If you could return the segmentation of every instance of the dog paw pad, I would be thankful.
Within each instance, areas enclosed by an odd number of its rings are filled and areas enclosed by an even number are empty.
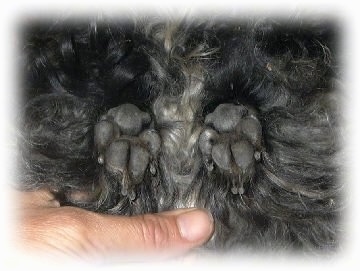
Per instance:
[[[244,105],[220,104],[214,111],[205,117],[205,122],[206,126],[199,137],[199,147],[202,154],[205,167],[209,173],[213,171],[215,165],[221,173],[228,176],[231,181],[230,188],[231,193],[241,195],[245,193],[245,184],[251,182],[255,173],[255,166],[257,162],[261,160],[262,145],[262,129],[260,121],[257,119],[255,111],[251,108]]]
[[[94,129],[94,141],[99,164],[103,165],[105,170],[109,172],[119,182],[120,192],[121,196],[127,196],[132,202],[136,197],[135,189],[138,184],[143,182],[147,171],[154,177],[157,173],[157,158],[161,145],[160,137],[155,130],[149,128],[151,120],[150,115],[131,104],[125,104],[111,109],[100,118]]]

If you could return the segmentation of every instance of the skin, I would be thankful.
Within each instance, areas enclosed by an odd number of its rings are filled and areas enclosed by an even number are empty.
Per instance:
[[[203,244],[210,239],[214,230],[213,220],[211,216],[206,210],[198,209],[180,209],[167,212],[130,217],[100,214],[77,208],[65,206],[61,207],[52,194],[46,191],[38,191],[34,192],[16,192],[19,197],[20,205],[18,209],[19,219],[17,241],[25,251],[35,251],[44,252],[51,255],[63,255],[85,259],[98,259],[103,260],[112,257],[121,260],[155,258],[167,258],[182,255]]]

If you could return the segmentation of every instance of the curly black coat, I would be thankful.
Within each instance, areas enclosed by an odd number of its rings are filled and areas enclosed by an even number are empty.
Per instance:
[[[339,246],[340,214],[342,210],[341,153],[340,135],[341,129],[340,102],[341,94],[335,82],[339,79],[338,54],[339,36],[336,24],[328,21],[286,21],[256,18],[243,20],[177,19],[171,20],[148,17],[134,20],[92,19],[80,21],[35,21],[22,28],[23,53],[22,120],[19,154],[19,188],[27,190],[46,188],[55,193],[62,205],[72,205],[100,212],[124,215],[131,215],[193,206],[207,208],[214,216],[216,228],[214,235],[205,247],[220,250],[251,248],[288,248],[306,250],[333,250]],[[260,132],[249,133],[257,138],[227,149],[225,143],[220,143],[206,156],[206,144],[201,145],[202,136],[208,127],[226,142],[236,142],[240,137],[235,131],[220,128],[227,119],[219,105],[225,105],[225,111],[233,104],[244,109],[245,115],[260,125]],[[144,165],[136,161],[143,142],[138,144],[139,132],[126,136],[130,143],[118,144],[121,130],[117,136],[104,137],[104,123],[112,129],[122,125],[123,116],[116,123],[116,112],[130,108],[128,104],[135,105],[130,112],[142,112],[149,120],[139,124],[141,132],[146,128],[160,139],[158,150],[144,152]],[[132,153],[128,168],[115,169],[109,165],[116,149]],[[251,158],[242,173],[226,168],[227,158],[232,159],[231,167],[242,168],[235,154],[244,150],[244,145],[256,159]],[[217,113],[217,123],[209,121],[209,115]],[[130,116],[130,122],[138,121],[134,116]],[[124,177],[129,170],[129,180]]]

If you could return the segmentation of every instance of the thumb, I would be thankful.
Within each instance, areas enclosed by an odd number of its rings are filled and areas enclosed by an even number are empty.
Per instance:
[[[104,215],[100,215],[100,219],[95,220],[96,225],[88,229],[97,231],[92,234],[93,244],[97,247],[97,251],[101,250],[107,254],[112,253],[118,257],[119,255],[128,256],[141,256],[158,254],[162,256],[173,256],[181,254],[193,248],[201,245],[209,240],[214,230],[213,219],[210,213],[203,209],[194,209],[180,209],[173,211],[155,214],[149,214],[131,217]]]

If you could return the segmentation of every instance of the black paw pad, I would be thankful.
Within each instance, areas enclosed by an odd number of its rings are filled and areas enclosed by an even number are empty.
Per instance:
[[[226,170],[230,171],[231,169],[231,156],[230,149],[228,144],[224,142],[216,144],[215,144],[212,149],[212,158],[217,165],[224,170]]]
[[[214,112],[207,115],[205,119],[205,124],[214,128],[219,132],[223,133],[225,132],[229,132],[233,131],[240,121],[243,116],[247,113],[247,108],[241,105],[227,104],[220,104],[214,111]]]
[[[232,181],[231,193],[235,194],[245,194],[244,184],[252,181],[255,171],[255,163],[261,159],[262,145],[262,129],[260,121],[257,119],[255,111],[251,108],[241,105],[225,104],[221,104],[213,112],[206,116],[205,123],[208,127],[204,129],[199,138],[199,147],[203,157],[204,163],[209,173],[213,171],[215,164],[220,171],[229,176]]]
[[[102,117],[103,120],[112,119],[117,125],[122,133],[128,135],[134,136],[139,134],[143,130],[144,126],[149,124],[151,122],[151,118],[149,114],[140,110],[139,108],[134,105],[130,104],[123,104],[119,106],[111,109],[110,109],[107,114]]]
[[[131,200],[136,199],[135,186],[139,184],[144,180],[147,169],[153,175],[157,174],[157,157],[160,150],[161,144],[160,138],[156,131],[151,129],[144,129],[150,124],[151,119],[149,114],[140,110],[135,105],[125,104],[109,110],[106,114],[101,117],[99,122],[95,125],[94,132],[94,136],[95,146],[99,164],[103,164],[106,171],[112,172],[111,176],[117,176],[121,189],[121,195],[126,196]]]

